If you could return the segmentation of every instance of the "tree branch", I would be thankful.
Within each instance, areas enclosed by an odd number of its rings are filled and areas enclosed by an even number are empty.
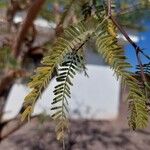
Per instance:
[[[21,25],[20,31],[19,31],[14,44],[13,49],[13,55],[16,59],[19,56],[22,43],[24,41],[25,37],[28,32],[29,28],[32,26],[33,22],[40,10],[45,1],[46,0],[34,0],[28,10],[27,15],[24,21],[23,22],[22,27]]]
[[[12,70],[6,73],[8,74],[4,76],[0,81],[0,96],[4,94],[4,91],[8,89],[13,82],[17,77],[23,77],[27,76],[27,72],[24,70],[16,70],[12,71]]]
[[[139,53],[143,50],[134,42],[133,41],[128,35],[126,32],[119,24],[112,15],[111,17],[110,15],[110,18],[116,26],[124,36],[127,40],[133,47],[135,51],[138,63],[140,67],[142,80],[145,82],[147,82],[144,72],[143,65],[142,67],[142,63]]]
[[[66,10],[63,14],[60,20],[55,29],[56,36],[59,37],[63,32],[63,26],[66,19],[70,13],[72,7],[74,3],[75,2],[77,2],[75,0],[71,0],[71,2],[70,3],[66,9]]]
[[[143,84],[145,84],[147,81],[145,76],[143,67],[142,63],[139,53],[140,52],[143,50],[128,36],[128,34],[127,33],[116,20],[112,15],[111,12],[111,0],[107,0],[108,4],[108,9],[109,13],[108,11],[108,16],[120,31],[131,45],[132,45],[135,51],[138,63],[140,67],[142,80],[143,80]]]
[[[109,0],[107,1],[108,5],[108,16],[111,16],[112,12],[111,14],[111,8],[112,0]]]
[[[0,141],[0,142],[7,138],[7,137],[13,133],[18,130],[26,124],[29,122],[27,121],[21,122],[21,118],[20,120],[19,116],[15,118],[10,120],[3,123],[0,123],[3,125],[1,130],[3,131],[2,136],[1,134]],[[32,117],[31,120],[35,119],[35,118],[39,116],[37,115],[36,115]],[[13,125],[10,126],[8,125],[13,123],[15,125],[11,126]],[[4,132],[3,130],[5,130]]]

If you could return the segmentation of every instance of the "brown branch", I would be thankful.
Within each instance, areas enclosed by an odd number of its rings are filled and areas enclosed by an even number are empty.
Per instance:
[[[87,39],[76,48],[72,49],[72,51],[76,52],[75,53],[79,51],[90,39],[91,38],[90,35]]]
[[[108,16],[120,31],[131,45],[132,45],[135,51],[138,63],[140,67],[142,80],[143,80],[143,84],[145,84],[147,81],[145,76],[143,67],[142,63],[139,53],[139,52],[143,51],[142,50],[128,35],[127,33],[116,20],[112,15],[111,12],[111,0],[107,0],[108,4],[108,8],[109,12],[108,11],[109,16]]]
[[[33,22],[37,16],[39,12],[40,11],[43,4],[44,4],[45,0],[34,0],[31,4],[31,5],[28,10],[27,15],[19,31],[14,44],[13,47],[13,55],[15,58],[19,58],[17,57],[19,56],[22,43],[24,41],[25,37],[28,32],[29,28],[32,26]]]
[[[110,18],[116,26],[124,36],[127,40],[133,47],[136,53],[137,60],[140,67],[141,73],[141,75],[143,82],[147,82],[144,72],[143,65],[142,67],[142,63],[139,53],[140,52],[143,50],[134,42],[133,41],[128,35],[126,31],[122,28],[112,15],[111,14]]]
[[[111,8],[112,0],[109,0],[107,1],[108,5],[108,16],[111,16]]]
[[[144,50],[141,50],[140,52],[144,57],[145,55],[145,59],[146,57],[149,61],[150,60],[150,56],[149,56],[142,51]]]
[[[139,64],[141,72],[141,76],[143,80],[144,84],[144,86],[147,81],[144,71],[143,65],[140,57],[140,53],[139,53],[141,49],[138,47],[137,46],[136,54],[137,60]]]
[[[25,123],[26,122],[21,122],[20,119],[15,119],[12,121],[10,121],[10,123],[7,122],[7,124],[1,124],[3,125],[1,131],[0,142],[3,142],[1,141],[7,138],[7,137],[22,127]],[[11,129],[8,127],[7,127],[9,123],[10,124],[14,122],[15,123],[14,127],[11,127]],[[7,128],[7,130],[5,129],[6,131],[3,131],[4,129],[5,128]],[[3,134],[2,131],[4,132]]]
[[[7,137],[13,133],[18,130],[22,127],[27,123],[29,122],[27,121],[21,122],[21,119],[19,118],[19,114],[18,117],[11,119],[1,124],[3,125],[1,130],[3,131],[3,132],[0,138],[0,142],[7,138]],[[39,116],[37,115],[36,115],[32,117],[31,120],[35,119],[35,118]]]
[[[34,0],[31,4],[31,5],[28,10],[27,15],[18,33],[17,37],[13,46],[13,49],[12,54],[17,61],[18,59],[21,54],[21,47],[22,43],[24,40],[28,31],[33,24],[33,22],[41,8],[45,1],[46,0]],[[4,107],[6,102],[6,97],[7,99],[8,92],[10,89],[16,78],[20,77],[21,76],[26,74],[21,71],[23,70],[13,70],[11,71],[6,71],[4,75],[0,81],[0,126],[3,125],[1,121],[2,116]],[[2,134],[2,129],[4,128],[0,128],[0,139],[1,139],[8,136],[10,134],[18,129],[22,124],[23,123],[19,124],[12,130],[12,131],[8,133],[4,136]]]
[[[55,29],[56,36],[59,37],[63,32],[63,26],[66,19],[70,13],[72,7],[75,1],[76,0],[71,0],[71,1],[67,9],[63,14],[60,20]]]
[[[6,102],[7,97],[10,89],[13,84],[14,80],[18,77],[26,76],[27,74],[25,71],[21,70],[13,70],[15,71],[10,71],[6,73],[2,79],[0,81],[0,138],[1,140],[2,127],[1,129],[2,123],[2,118],[4,111],[4,109]]]
[[[10,86],[17,77],[20,77],[27,76],[27,72],[23,70],[15,70],[7,72],[7,76],[6,74],[0,81],[0,96],[4,94],[4,93]]]
[[[69,5],[67,9],[62,16],[61,21],[60,19],[59,25],[63,25],[67,16],[69,15],[72,7],[75,1],[76,0],[72,0]]]

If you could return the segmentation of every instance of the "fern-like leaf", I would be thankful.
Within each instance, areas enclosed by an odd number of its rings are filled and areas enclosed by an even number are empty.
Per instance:
[[[140,83],[141,88],[143,89],[143,93],[144,91],[146,96],[147,96],[148,102],[147,102],[149,106],[150,96],[150,63],[147,63],[142,65],[143,69],[143,72],[145,76],[146,80],[146,81],[143,85],[143,81],[141,81],[141,77],[142,71],[141,73],[141,68],[138,64],[136,68],[137,69],[136,73],[135,77],[136,75],[136,77]]]
[[[52,76],[52,74],[54,70],[57,66],[59,64],[63,61],[64,56],[69,52],[70,52],[76,48],[79,44],[84,42],[86,39],[88,35],[92,33],[92,31],[87,28],[84,22],[79,22],[78,24],[71,26],[65,29],[63,34],[62,37],[59,37],[55,44],[53,46],[50,52],[47,56],[43,58],[42,65],[44,65],[38,68],[37,67],[36,73],[32,78],[31,82],[28,84],[31,89],[32,89],[30,93],[25,97],[24,104],[24,112],[26,112],[22,114],[22,120],[23,120],[30,117],[33,111],[34,106],[37,100],[41,94],[44,89],[46,88],[49,83]],[[31,111],[26,111],[26,110],[30,110]]]
[[[96,43],[98,50],[99,53],[103,56],[105,60],[111,67],[115,72],[118,78],[121,77],[123,81],[129,88],[129,93],[128,100],[130,101],[129,104],[129,110],[130,108],[129,115],[129,124],[133,129],[138,128],[144,127],[147,125],[148,119],[148,113],[146,103],[147,100],[145,95],[139,85],[139,83],[137,79],[133,77],[131,72],[128,71],[131,66],[128,62],[127,62],[125,54],[124,56],[124,51],[120,45],[118,45],[118,42],[116,36],[116,29],[111,20],[110,19],[106,19],[103,24],[98,28],[97,29],[96,33],[97,37]]]
[[[81,70],[81,61],[80,56],[76,53],[78,52],[73,52],[68,54],[67,54],[65,58],[63,63],[60,66],[58,70],[58,75],[56,79],[59,84],[56,86],[55,87],[54,93],[55,97],[53,100],[52,105],[52,109],[51,109],[53,112],[52,118],[55,120],[56,124],[56,129],[57,139],[59,140],[63,140],[64,138],[66,129],[68,129],[68,119],[67,115],[69,111],[68,108],[68,98],[71,98],[71,94],[70,87],[73,85],[72,80],[76,74],[77,72]]]

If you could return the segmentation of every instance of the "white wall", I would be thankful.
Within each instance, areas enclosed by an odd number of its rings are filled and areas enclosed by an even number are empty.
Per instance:
[[[70,112],[71,117],[76,118],[81,118],[102,119],[114,119],[116,118],[118,114],[119,96],[119,89],[120,91],[119,85],[120,85],[113,75],[113,71],[108,68],[109,67],[105,67],[94,65],[89,65],[87,66],[88,70],[89,78],[86,77],[82,74],[77,75],[73,81],[74,85],[72,88],[72,98],[69,100],[71,109],[71,114]],[[23,102],[23,100],[25,96],[29,91],[29,89],[24,85],[18,84],[14,84],[9,95],[7,103],[5,109],[5,113],[3,117],[3,121],[4,120],[10,119],[16,116],[20,109]],[[34,114],[38,114],[43,112],[45,111],[49,114],[50,112],[51,104],[53,97],[53,90],[56,83],[55,79],[54,78],[48,87],[44,92],[36,105],[34,110]]]

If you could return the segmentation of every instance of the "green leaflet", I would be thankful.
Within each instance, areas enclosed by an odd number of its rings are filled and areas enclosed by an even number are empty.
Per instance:
[[[79,22],[79,23],[69,27],[65,29],[64,34],[63,36],[58,38],[56,42],[53,46],[52,49],[48,55],[43,58],[42,62],[41,62],[43,66],[37,68],[36,73],[32,78],[31,82],[28,84],[29,86],[32,90],[25,98],[24,103],[24,108],[26,113],[23,113],[22,116],[22,120],[23,120],[30,117],[32,112],[32,111],[27,111],[25,110],[29,108],[27,107],[31,107],[33,111],[33,109],[35,104],[37,100],[40,96],[43,90],[46,88],[50,81],[52,77],[52,74],[54,70],[57,66],[59,64],[63,61],[65,55],[73,50],[80,44],[84,42],[89,34],[92,34],[93,30],[87,30],[87,28],[84,22]],[[72,84],[72,83],[69,78],[67,81],[71,86]],[[60,81],[62,81],[65,79],[63,78],[59,78]],[[76,69],[74,67],[73,65],[72,70]],[[72,71],[72,76],[74,73],[74,71]]]
[[[87,40],[87,39],[92,38],[96,39],[96,44],[98,52],[102,55],[105,60],[115,72],[117,76],[117,78],[121,77],[123,83],[129,87],[129,93],[128,97],[129,105],[129,126],[134,129],[144,127],[147,125],[148,120],[147,99],[146,94],[141,87],[138,80],[128,71],[132,66],[128,63],[125,54],[124,56],[124,51],[120,45],[118,45],[116,36],[116,28],[113,24],[111,20],[103,14],[98,16],[92,17],[85,22],[82,21],[75,25],[69,27],[64,30],[64,34],[60,37],[57,40],[53,46],[49,54],[43,58],[42,62],[42,67],[37,68],[36,73],[32,78],[31,82],[27,85],[33,90],[25,97],[24,104],[25,109],[22,115],[22,120],[27,118],[29,119],[34,108],[35,103],[40,96],[42,92],[47,86],[52,78],[52,73],[56,67],[58,72],[57,81],[58,85],[54,88],[54,97],[51,110],[53,111],[52,117],[56,123],[56,128],[55,128],[58,140],[63,140],[65,136],[65,132],[68,128],[68,120],[67,116],[69,111],[68,108],[68,99],[71,98],[71,86],[74,86],[72,81],[77,72],[84,71],[86,76],[86,69],[84,60],[84,56],[81,51],[82,47]],[[150,84],[146,82],[145,85],[149,91]]]
[[[56,131],[57,139],[59,140],[63,140],[65,135],[65,131],[68,127],[68,122],[67,115],[69,111],[68,108],[68,98],[71,98],[71,90],[70,86],[73,86],[72,80],[76,74],[76,72],[78,72],[82,69],[81,65],[83,60],[82,56],[79,55],[78,52],[71,52],[73,53],[68,53],[65,57],[63,62],[61,63],[59,68],[58,69],[58,75],[56,79],[58,83],[58,84],[55,88],[54,92],[55,98],[53,99],[51,111],[52,109],[53,113],[51,117],[55,120],[56,124]]]
[[[96,43],[98,52],[103,56],[105,60],[111,67],[115,72],[118,78],[121,77],[123,81],[129,88],[129,93],[128,100],[130,100],[129,105],[129,123],[130,127],[134,129],[138,128],[142,128],[146,126],[148,121],[148,112],[146,104],[147,99],[143,91],[140,87],[139,85],[139,81],[135,78],[131,76],[133,75],[127,70],[132,67],[131,66],[127,61],[123,51],[122,47],[118,45],[116,35],[116,30],[111,20],[108,19],[102,24],[103,25],[96,30],[100,29],[97,32],[97,36]]]
[[[136,70],[136,75],[140,83],[142,90],[143,88],[143,94],[144,92],[148,100],[147,103],[149,103],[150,97],[150,62],[142,65],[144,74],[145,74],[146,81],[143,83],[142,84],[140,80],[139,80],[141,77],[141,73],[142,75],[141,70],[139,65],[136,67],[137,71]]]

